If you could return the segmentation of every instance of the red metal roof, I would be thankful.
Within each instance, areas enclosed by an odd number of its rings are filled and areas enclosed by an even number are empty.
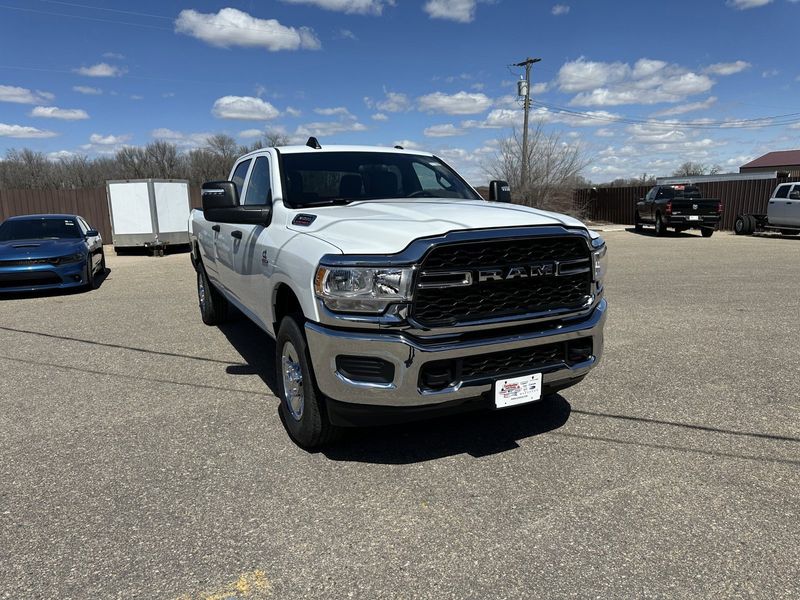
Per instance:
[[[795,166],[800,165],[800,150],[789,150],[787,151],[780,151],[770,152],[748,163],[741,166],[741,168],[768,167],[778,167]]]

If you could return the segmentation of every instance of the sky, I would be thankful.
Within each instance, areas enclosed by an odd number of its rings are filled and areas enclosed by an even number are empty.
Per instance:
[[[588,162],[582,175],[596,183],[646,174],[668,175],[686,160],[721,166],[726,173],[769,151],[800,148],[800,0],[673,0],[666,2],[579,0],[290,0],[209,1],[1,0],[0,13],[0,157],[10,148],[32,148],[53,158],[81,153],[91,157],[112,154],[120,148],[164,138],[185,150],[201,146],[208,134],[227,133],[246,145],[268,132],[281,132],[300,144],[313,134],[324,144],[400,145],[435,152],[477,185],[487,182],[486,167],[514,126],[521,130],[523,112],[515,84],[524,70],[512,65],[529,57],[542,58],[532,69],[532,117],[568,144],[579,145]]]

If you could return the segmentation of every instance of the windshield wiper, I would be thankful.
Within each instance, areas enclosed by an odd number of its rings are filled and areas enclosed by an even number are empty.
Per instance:
[[[328,198],[328,199],[305,202],[298,206],[298,208],[317,207],[324,206],[341,205],[345,205],[351,202],[355,201],[355,199],[339,198]]]

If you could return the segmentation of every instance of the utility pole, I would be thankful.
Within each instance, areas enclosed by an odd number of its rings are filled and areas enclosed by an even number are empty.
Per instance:
[[[521,67],[525,67],[524,106],[524,119],[523,142],[521,171],[520,186],[522,192],[524,193],[527,184],[528,168],[528,131],[530,100],[530,73],[533,64],[541,61],[541,58],[529,58],[524,61],[515,64],[514,66]],[[521,92],[517,95],[523,95]]]

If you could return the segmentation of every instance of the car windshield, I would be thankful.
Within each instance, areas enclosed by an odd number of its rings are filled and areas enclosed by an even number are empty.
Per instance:
[[[480,199],[456,173],[435,157],[387,152],[323,152],[286,153],[282,155],[285,196],[289,204],[296,207],[344,203],[359,200],[371,200],[395,198],[433,198]]]
[[[690,185],[676,185],[666,189],[673,191],[667,194],[669,197],[680,198],[701,198],[701,194],[698,187]]]
[[[81,231],[74,219],[56,218],[42,218],[44,219],[16,220],[7,221],[0,226],[0,242],[5,241],[32,239],[48,239],[81,238]]]

